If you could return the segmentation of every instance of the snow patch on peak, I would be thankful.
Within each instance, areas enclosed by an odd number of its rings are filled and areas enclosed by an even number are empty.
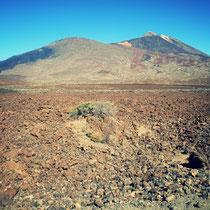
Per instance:
[[[164,35],[160,35],[160,37],[169,42],[172,43],[172,41],[170,37]]]

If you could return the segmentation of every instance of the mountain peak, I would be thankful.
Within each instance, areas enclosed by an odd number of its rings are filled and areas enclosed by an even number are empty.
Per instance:
[[[151,31],[148,32],[144,35],[142,36],[157,36],[157,34]]]
[[[202,52],[178,40],[172,37],[164,35],[159,35],[151,31],[150,31],[138,38],[133,39],[118,43],[118,44],[136,48],[153,52],[161,52],[159,53],[178,55],[182,57],[190,58],[195,59],[210,60],[209,56]]]

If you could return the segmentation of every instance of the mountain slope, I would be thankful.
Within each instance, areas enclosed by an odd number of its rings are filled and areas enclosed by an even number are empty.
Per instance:
[[[194,58],[199,58],[203,60],[209,59],[209,56],[194,48],[180,41],[168,36],[162,35],[158,35],[152,32],[149,32],[142,36],[142,37],[125,41],[116,44],[124,45],[154,52],[158,52],[166,54],[170,54],[188,57],[190,56],[194,56]]]
[[[53,43],[42,48],[15,57],[15,62],[13,61],[14,57],[10,58],[5,61],[0,62],[0,67],[3,71],[0,75],[21,75],[27,80],[66,80],[77,81],[96,80],[102,77],[105,80],[110,78],[113,79],[118,79],[119,74],[128,66],[132,55],[132,51],[115,46],[98,42],[92,40],[81,38],[67,38]],[[41,52],[45,51],[43,50],[46,49],[51,53],[42,56]]]
[[[28,52],[20,55],[14,56],[4,61],[0,62],[0,71],[1,71],[14,68],[16,65],[21,64],[27,63],[34,62],[40,59],[45,59],[50,57],[53,56],[53,51],[52,49],[47,47],[45,47],[32,51]]]
[[[153,52],[146,50],[142,50],[132,47],[130,47],[134,41],[115,45],[102,43],[88,39],[80,38],[68,38],[54,42],[39,49],[16,56],[14,56],[4,61],[0,62],[0,78],[8,78],[12,79],[17,78],[21,78],[24,80],[34,82],[52,82],[75,83],[123,83],[127,82],[150,83],[184,83],[208,81],[210,75],[209,71],[210,67],[210,63],[208,60],[194,59],[184,56],[180,57],[180,56],[165,53]],[[168,52],[168,45],[164,45],[167,41],[155,35],[151,35],[152,39],[161,40],[159,43],[160,48],[166,50],[163,52]],[[186,47],[184,45],[182,51],[178,47],[173,49],[174,54],[183,53],[184,49],[186,52]],[[148,48],[153,49],[148,43]]]

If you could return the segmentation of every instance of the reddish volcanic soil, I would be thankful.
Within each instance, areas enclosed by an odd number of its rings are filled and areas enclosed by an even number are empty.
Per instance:
[[[182,204],[190,208],[204,208],[209,197],[209,182],[208,175],[209,171],[210,99],[210,92],[164,92],[120,93],[89,94],[80,92],[79,93],[15,93],[0,94],[0,208],[31,209],[47,209],[98,208],[105,207],[110,209],[127,202],[131,206],[142,208],[150,206],[155,210],[157,205],[170,209],[174,209],[176,200],[185,197],[196,196],[196,198]],[[118,108],[117,114],[112,117],[99,118],[91,116],[72,121],[67,120],[68,112],[82,102],[88,101],[108,101]],[[105,143],[91,141],[87,134],[90,130],[101,134],[106,139]]]

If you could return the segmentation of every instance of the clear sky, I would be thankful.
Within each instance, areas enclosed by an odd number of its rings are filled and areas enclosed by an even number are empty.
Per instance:
[[[140,37],[148,31],[152,31],[156,33],[171,36],[192,46],[210,55],[210,0],[0,0],[0,61],[9,57],[39,48],[60,39],[70,37],[83,37],[106,43],[117,42],[134,38]]]

